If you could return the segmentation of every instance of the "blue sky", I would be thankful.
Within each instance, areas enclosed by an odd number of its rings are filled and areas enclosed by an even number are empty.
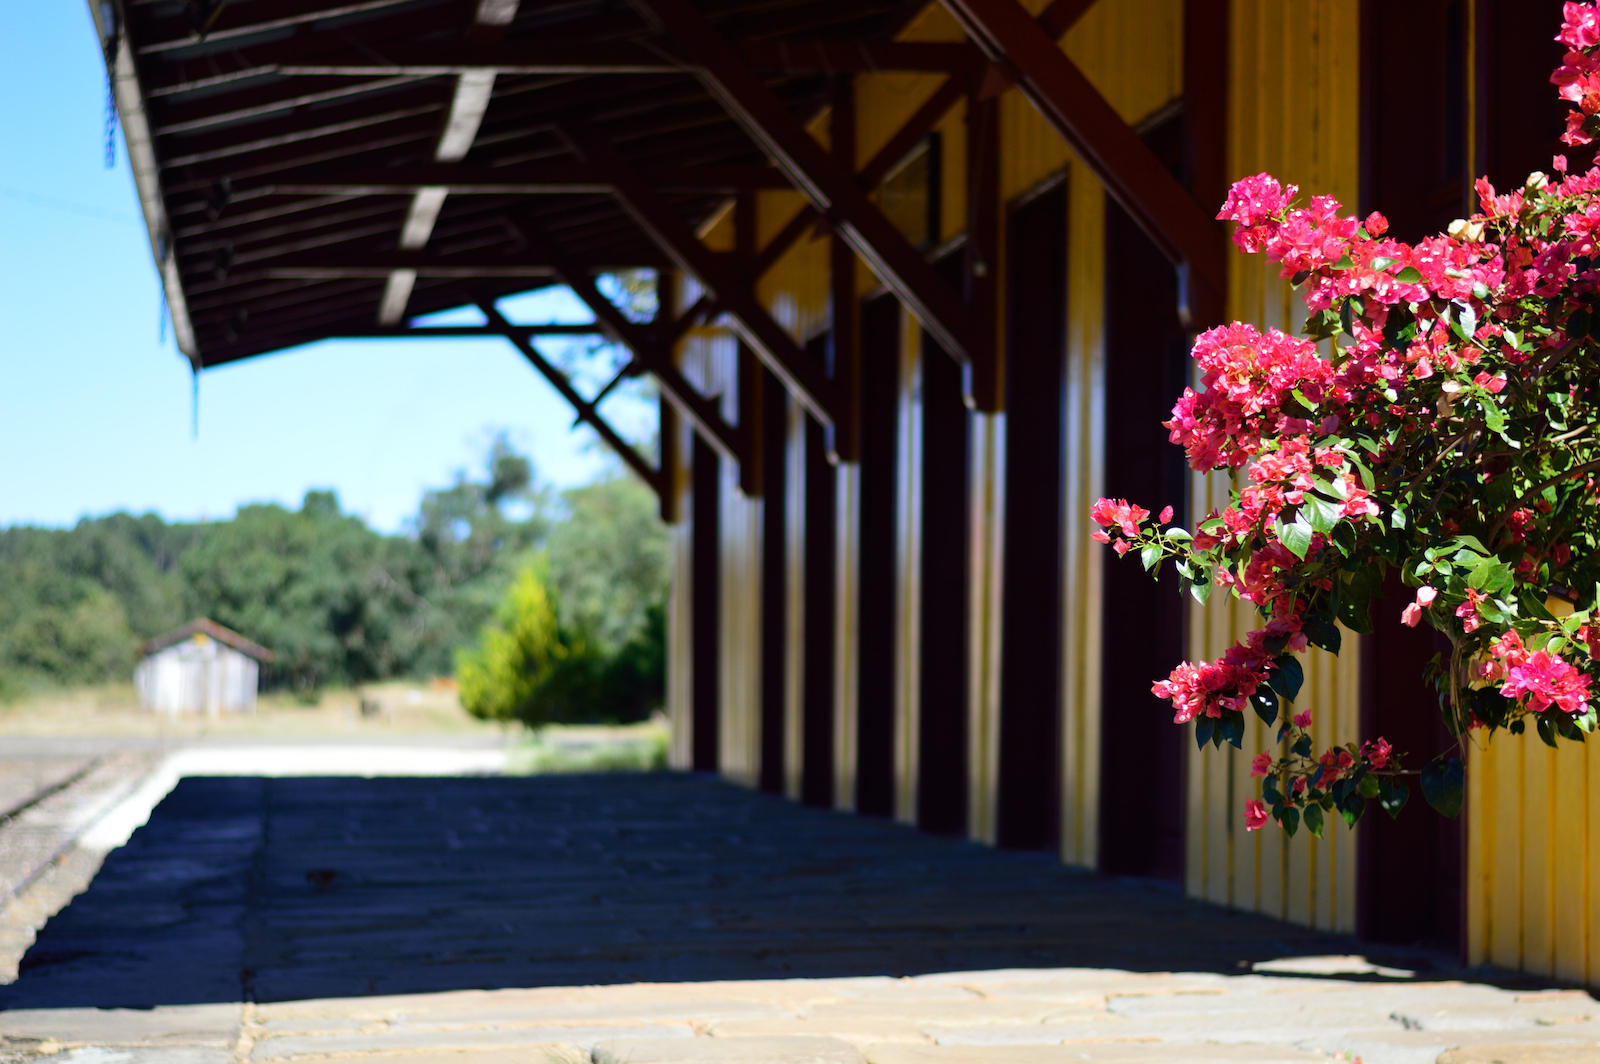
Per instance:
[[[448,483],[456,469],[476,469],[495,431],[504,430],[533,460],[542,479],[559,487],[582,483],[614,465],[588,430],[571,430],[572,412],[507,343],[495,341],[328,342],[202,373],[197,437],[192,434],[192,383],[187,364],[161,332],[162,300],[119,132],[114,170],[104,169],[105,72],[83,0],[7,4],[0,25],[0,217],[0,524],[70,525],[80,517],[118,510],[155,511],[171,519],[221,518],[248,501],[298,502],[308,488],[334,488],[347,508],[387,531],[400,529],[426,487]],[[590,320],[568,293],[519,300],[514,320]],[[636,437],[650,430],[648,410],[634,394],[606,404],[620,431]]]

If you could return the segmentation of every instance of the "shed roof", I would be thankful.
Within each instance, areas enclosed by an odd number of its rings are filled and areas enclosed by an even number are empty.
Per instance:
[[[263,663],[272,663],[275,659],[273,652],[238,633],[207,618],[198,618],[183,626],[148,641],[141,649],[141,654],[150,655],[166,648],[191,639],[197,635],[207,636]]]

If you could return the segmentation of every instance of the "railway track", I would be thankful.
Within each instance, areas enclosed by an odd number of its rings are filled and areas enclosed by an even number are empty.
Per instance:
[[[0,756],[0,983],[15,979],[18,963],[43,923],[88,885],[104,857],[106,851],[80,845],[86,834],[133,792],[161,759],[156,751],[110,750],[99,753],[61,756]]]

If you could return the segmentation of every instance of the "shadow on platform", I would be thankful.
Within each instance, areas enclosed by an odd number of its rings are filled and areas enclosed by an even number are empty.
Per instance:
[[[705,778],[658,774],[527,778],[191,778],[182,780],[125,847],[110,854],[90,888],[47,924],[23,961],[20,980],[0,990],[0,1008],[129,1007],[561,985],[902,974],[1001,968],[1080,967],[1237,973],[1259,959],[1351,951],[1352,941],[1194,902],[1154,884],[1108,880],[1063,868],[1050,854],[1002,852],[876,820],[802,807]]]

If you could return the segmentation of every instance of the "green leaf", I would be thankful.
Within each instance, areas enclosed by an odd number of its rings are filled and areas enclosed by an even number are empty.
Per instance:
[[[1276,724],[1280,710],[1280,705],[1277,694],[1271,686],[1258,688],[1250,697],[1250,704],[1260,718],[1270,727]]]
[[[1409,788],[1403,783],[1384,777],[1380,782],[1379,800],[1381,808],[1393,818],[1397,818],[1409,799]]]
[[[1216,732],[1213,737],[1213,742],[1220,746],[1219,738],[1226,741],[1235,747],[1242,749],[1242,739],[1244,731],[1244,719],[1242,713],[1235,711],[1228,711],[1224,710]]]
[[[1315,532],[1329,533],[1339,521],[1342,509],[1339,504],[1322,498],[1314,494],[1307,494],[1300,513],[1308,517],[1310,526]]]
[[[1379,272],[1386,270],[1398,260],[1392,257],[1382,256],[1375,256],[1371,261],[1370,265],[1372,270]]]
[[[1505,428],[1505,420],[1504,415],[1497,403],[1490,399],[1482,399],[1479,404],[1483,411],[1485,419],[1485,423],[1490,430],[1496,433],[1503,433]]]
[[[1337,617],[1346,627],[1359,634],[1370,634],[1373,630],[1370,614],[1369,605],[1373,593],[1371,575],[1363,570],[1352,574],[1340,588]]]
[[[1216,718],[1204,715],[1195,718],[1195,732],[1197,747],[1202,750],[1211,741],[1216,722]]]
[[[1559,748],[1556,739],[1555,723],[1548,714],[1542,713],[1536,717],[1536,730],[1539,737],[1544,743],[1552,748]]]
[[[1503,594],[1514,585],[1514,571],[1496,557],[1490,556],[1474,564],[1467,578],[1468,586],[1475,590],[1484,591],[1496,595]]]
[[[1338,810],[1348,826],[1353,828],[1366,809],[1367,801],[1357,790],[1352,790],[1337,806]]]
[[[1319,805],[1311,804],[1304,809],[1304,821],[1307,829],[1314,837],[1323,838],[1324,822],[1323,811]]]
[[[1321,614],[1307,614],[1303,621],[1302,630],[1311,644],[1336,655],[1340,652],[1342,637],[1338,627],[1330,618]]]
[[[1161,559],[1161,549],[1159,545],[1152,543],[1142,548],[1140,552],[1140,560],[1145,571],[1150,571]]]
[[[1407,266],[1394,275],[1396,280],[1402,283],[1409,284],[1415,284],[1423,280],[1423,276],[1419,270],[1412,266]]]
[[[1277,658],[1275,662],[1276,668],[1269,679],[1270,687],[1285,699],[1292,702],[1302,687],[1304,679],[1303,669],[1298,659],[1292,655],[1286,654]],[[1275,720],[1268,720],[1270,726]]]
[[[1296,833],[1299,826],[1300,818],[1300,814],[1298,810],[1291,807],[1284,810],[1282,818],[1282,826],[1288,836],[1292,838]]]
[[[1280,541],[1299,558],[1304,560],[1310,548],[1313,532],[1313,528],[1303,517],[1298,515],[1292,524],[1279,523],[1278,532]]]
[[[1421,773],[1421,784],[1425,799],[1437,811],[1448,818],[1455,819],[1459,816],[1462,806],[1464,782],[1464,771],[1461,761],[1456,758],[1434,760],[1424,767]]]
[[[1381,789],[1379,778],[1368,774],[1362,774],[1357,783],[1357,789],[1362,797],[1370,799],[1379,796]]]
[[[1197,582],[1190,588],[1190,592],[1199,603],[1203,605],[1207,603],[1211,594],[1212,586],[1210,582]]]

